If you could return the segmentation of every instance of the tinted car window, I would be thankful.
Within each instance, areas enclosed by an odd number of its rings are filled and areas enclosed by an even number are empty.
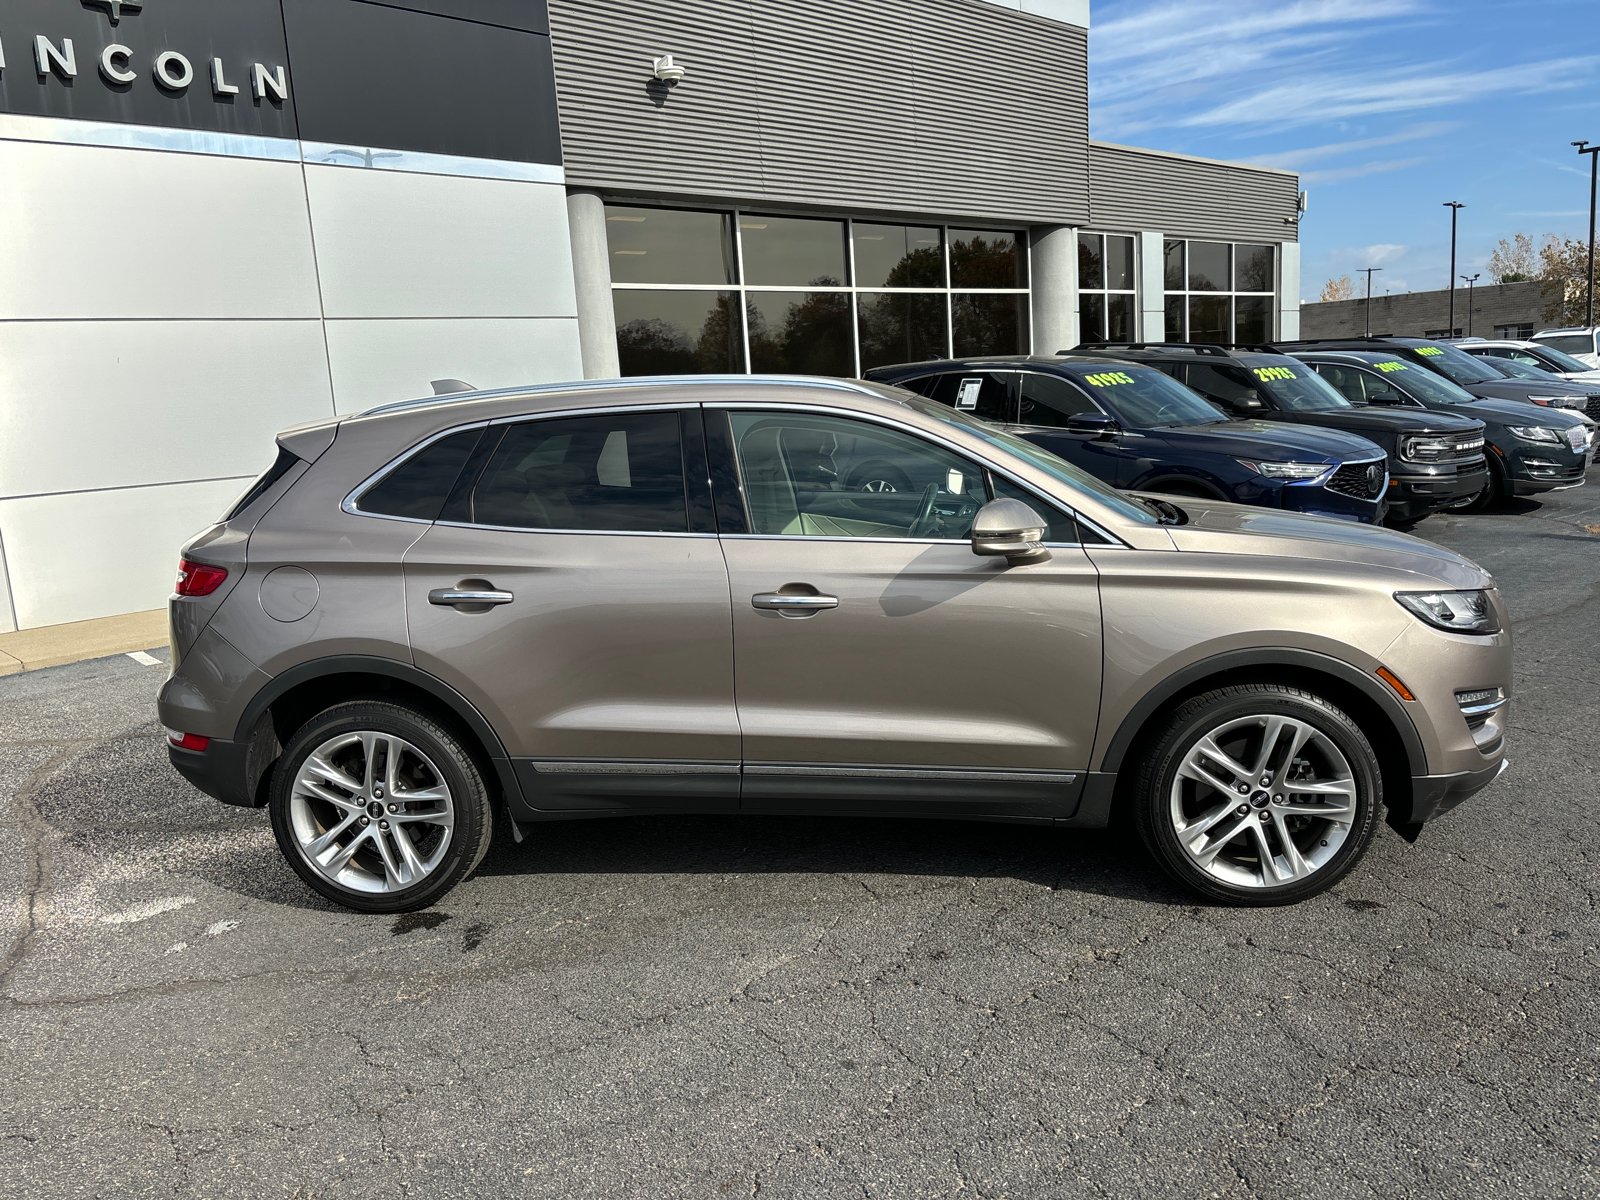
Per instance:
[[[729,414],[752,532],[771,536],[864,537],[951,540],[969,537],[973,517],[987,498],[983,471],[970,461],[915,437],[866,422],[829,416],[763,411]]]
[[[1573,334],[1537,338],[1541,344],[1569,355],[1595,354],[1595,340],[1593,334]]]
[[[231,521],[257,500],[289,471],[299,460],[292,452],[280,446],[274,463],[231,507],[223,518],[224,521]]]
[[[1006,423],[1015,421],[1015,407],[1013,389],[1014,374],[1009,372],[968,372],[940,375],[930,390],[916,389],[938,402],[985,420]]]
[[[1323,412],[1350,408],[1349,402],[1327,382],[1303,364],[1290,360],[1286,362],[1248,368],[1257,389],[1267,394],[1282,410],[1294,412]]]
[[[1021,374],[1019,423],[1024,425],[1056,428],[1065,427],[1070,417],[1075,413],[1099,411],[1083,391],[1059,377],[1029,372]]]
[[[992,478],[994,499],[1008,498],[1019,500],[1048,522],[1045,538],[1046,542],[1073,543],[1080,541],[1077,524],[1073,518],[1033,493],[998,476]]]
[[[1471,355],[1452,345],[1442,344],[1416,347],[1415,352],[1426,360],[1431,367],[1441,372],[1449,379],[1458,384],[1466,384],[1486,382],[1496,379],[1497,375],[1492,369]]]
[[[1388,378],[1394,389],[1422,400],[1450,404],[1466,403],[1475,400],[1474,396],[1450,381],[1430,371],[1394,359],[1376,358],[1371,361],[1379,373]]]
[[[1543,348],[1533,353],[1535,357],[1535,364],[1556,372],[1586,372],[1593,369],[1580,361],[1554,348]],[[1515,353],[1529,353],[1526,351],[1518,351]]]
[[[483,428],[474,428],[438,440],[409,457],[360,497],[356,505],[362,512],[430,521],[436,519],[466,460],[484,432]]]
[[[1234,412],[1247,412],[1261,408],[1253,380],[1239,367],[1220,367],[1208,364],[1193,364],[1186,367],[1186,375],[1181,377],[1192,390]]]
[[[1367,405],[1375,395],[1394,391],[1393,386],[1373,372],[1354,367],[1331,364],[1318,364],[1315,369],[1330,385],[1353,404]]]
[[[475,523],[522,528],[638,532],[687,532],[688,523],[679,417],[676,413],[627,413],[526,422],[508,428],[473,491],[471,517]]]
[[[1125,424],[1133,426],[1186,425],[1212,423],[1225,419],[1219,409],[1188,388],[1155,369],[1131,365],[1072,364],[1063,368],[1085,386],[1085,390]]]

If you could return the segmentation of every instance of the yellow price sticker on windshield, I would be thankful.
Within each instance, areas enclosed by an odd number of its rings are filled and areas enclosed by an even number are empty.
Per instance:
[[[1418,354],[1424,356],[1435,356],[1442,355],[1442,349],[1435,347],[1422,347],[1417,349]]]
[[[1407,365],[1401,362],[1392,360],[1388,361],[1380,361],[1374,364],[1381,372],[1390,373],[1398,371],[1403,371],[1408,369]]]
[[[1279,367],[1267,367],[1265,368],[1255,368],[1254,373],[1257,378],[1262,381],[1297,379],[1295,372],[1287,368]]]
[[[1123,372],[1107,372],[1085,375],[1085,381],[1097,387],[1105,387],[1120,384],[1130,384],[1136,382],[1131,376]]]

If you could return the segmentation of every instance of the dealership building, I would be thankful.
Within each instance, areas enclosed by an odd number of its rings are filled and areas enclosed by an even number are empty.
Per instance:
[[[1294,174],[1089,140],[1086,0],[520,0],[0,0],[0,633],[160,607],[171,587],[179,544],[216,517],[273,457],[272,435],[284,426],[430,393],[430,380],[456,378],[483,387],[656,373],[790,372],[850,376],[877,365],[951,355],[1058,351],[1084,340],[1262,340],[1299,334],[1298,180]]]

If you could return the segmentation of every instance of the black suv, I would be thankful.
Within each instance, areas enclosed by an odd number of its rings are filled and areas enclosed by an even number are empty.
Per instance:
[[[1484,421],[1490,466],[1488,484],[1476,498],[1455,505],[1475,512],[1503,497],[1528,495],[1584,484],[1590,438],[1583,418],[1566,410],[1540,407],[1514,400],[1478,398],[1435,371],[1426,370],[1400,353],[1367,345],[1361,350],[1318,349],[1296,352],[1295,357],[1315,368],[1325,380],[1352,401],[1448,412]]]
[[[1147,363],[1179,380],[1234,416],[1336,429],[1365,437],[1385,449],[1389,461],[1388,519],[1412,522],[1458,501],[1478,495],[1487,483],[1482,420],[1427,410],[1372,407],[1353,403],[1298,360],[1262,347],[1233,347],[1196,343],[1088,343],[1072,349],[1071,354],[1093,354]]]

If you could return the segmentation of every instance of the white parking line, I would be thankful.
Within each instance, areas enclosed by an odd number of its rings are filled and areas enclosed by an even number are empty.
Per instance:
[[[162,665],[161,660],[144,651],[135,651],[126,653],[126,656],[138,663],[145,666],[155,666]]]

